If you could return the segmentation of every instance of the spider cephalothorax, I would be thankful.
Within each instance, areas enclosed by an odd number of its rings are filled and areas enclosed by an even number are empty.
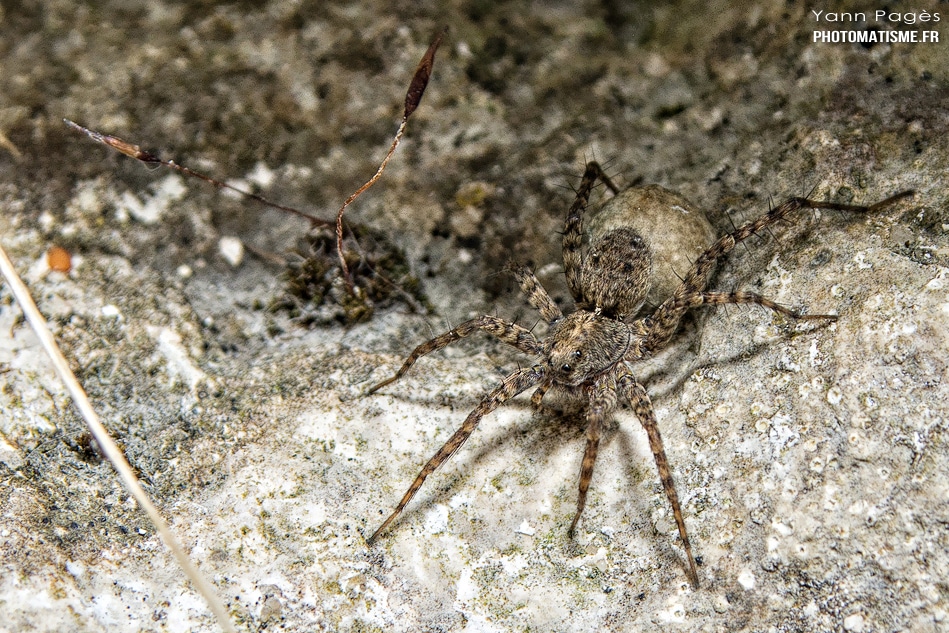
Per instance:
[[[510,267],[530,303],[550,326],[549,336],[540,341],[527,329],[488,315],[473,319],[415,348],[394,376],[370,388],[369,394],[401,378],[419,358],[481,329],[523,352],[539,357],[537,364],[514,371],[480,401],[461,426],[424,466],[396,508],[368,540],[372,543],[403,510],[427,478],[465,442],[485,415],[521,392],[536,386],[531,402],[539,407],[545,394],[554,386],[581,398],[587,425],[587,443],[581,466],[577,509],[569,530],[572,535],[583,510],[596,459],[601,431],[609,415],[621,404],[628,403],[644,427],[666,496],[671,506],[687,558],[687,573],[694,588],[698,585],[698,575],[678,498],[651,401],[644,387],[636,379],[629,364],[652,357],[669,343],[687,310],[704,305],[754,303],[795,319],[836,319],[834,315],[802,315],[751,292],[709,292],[705,290],[716,261],[728,254],[737,244],[801,208],[872,211],[912,193],[904,192],[868,207],[793,198],[716,241],[696,259],[671,296],[647,316],[636,318],[650,289],[649,281],[654,263],[649,244],[638,231],[620,225],[599,236],[583,251],[583,217],[590,193],[599,178],[616,193],[616,189],[596,163],[588,163],[576,199],[567,214],[563,238],[563,258],[567,284],[578,309],[565,317],[528,267]]]

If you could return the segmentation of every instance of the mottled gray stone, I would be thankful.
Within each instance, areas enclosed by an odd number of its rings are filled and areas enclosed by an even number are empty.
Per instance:
[[[0,234],[86,388],[152,495],[229,605],[241,630],[662,631],[949,631],[949,445],[949,272],[948,16],[940,3],[922,3],[943,16],[939,24],[837,24],[826,28],[937,29],[940,44],[814,44],[811,7],[795,3],[677,2],[669,4],[476,2],[342,3],[74,2],[4,3],[0,24]],[[499,270],[509,258],[530,264],[566,308],[558,232],[586,159],[608,162],[619,183],[655,182],[695,202],[719,234],[794,194],[865,204],[910,187],[917,197],[874,214],[808,213],[737,250],[718,272],[716,290],[748,289],[794,307],[840,315],[835,325],[797,327],[758,308],[713,310],[688,344],[649,383],[696,554],[702,556],[700,591],[689,590],[674,529],[645,438],[628,412],[605,435],[579,537],[567,540],[584,440],[581,422],[538,415],[521,399],[488,417],[466,446],[436,475],[374,550],[363,543],[421,466],[501,376],[530,360],[480,337],[421,361],[404,380],[369,398],[364,389],[392,372],[414,344],[483,311],[533,324],[535,317]],[[0,306],[0,629],[15,631],[212,631],[210,615],[95,449],[3,287]],[[406,84],[433,33],[450,24],[428,91],[381,183],[351,209],[351,217],[393,235],[412,262],[438,312],[430,316],[391,311],[359,326],[308,331],[263,309],[280,287],[279,270],[252,253],[285,252],[307,228],[305,223],[117,157],[64,129],[64,116],[222,176],[251,183],[268,196],[326,217],[374,171],[399,120]],[[47,272],[43,255],[52,243],[67,247],[76,259],[69,275]],[[249,247],[238,269],[217,255],[224,235]],[[485,196],[459,198],[478,183]]]

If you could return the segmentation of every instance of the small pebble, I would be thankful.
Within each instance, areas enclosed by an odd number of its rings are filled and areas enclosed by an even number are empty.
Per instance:
[[[244,248],[242,243],[238,238],[230,236],[225,236],[220,238],[219,243],[219,253],[231,266],[236,268],[242,263],[244,255]]]

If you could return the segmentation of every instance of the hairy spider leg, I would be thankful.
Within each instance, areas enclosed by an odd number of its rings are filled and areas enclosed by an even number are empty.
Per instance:
[[[378,537],[401,513],[423,484],[426,478],[459,449],[477,427],[483,417],[511,398],[543,381],[545,377],[543,365],[537,365],[530,368],[522,368],[507,376],[502,383],[483,398],[479,404],[468,416],[462,425],[430,459],[417,476],[392,513],[367,540],[369,544],[373,543]]]
[[[580,277],[582,261],[583,227],[583,214],[588,204],[590,194],[596,183],[597,179],[601,180],[612,190],[616,192],[617,188],[611,181],[597,162],[592,161],[587,163],[576,197],[568,212],[565,222],[562,243],[562,253],[565,274],[568,288],[575,302],[579,305],[586,303]]]
[[[470,335],[477,331],[482,330],[504,342],[528,354],[537,355],[542,354],[542,347],[530,331],[522,327],[488,315],[483,315],[461,324],[447,332],[417,346],[404,362],[395,375],[373,386],[368,390],[367,395],[371,394],[401,378],[414,364],[421,357],[445,347],[450,344]]]
[[[543,318],[549,325],[563,318],[563,314],[560,309],[552,299],[530,268],[509,263],[507,268],[515,277],[523,293],[527,298],[530,305],[540,312]]]
[[[803,314],[768,299],[756,293],[743,291],[735,291],[733,292],[702,292],[699,296],[701,305],[748,304],[760,305],[773,311],[795,320],[825,320],[834,321],[838,319],[838,315],[828,314]]]
[[[611,371],[599,377],[588,389],[588,395],[589,401],[586,413],[587,427],[587,442],[581,465],[579,481],[579,490],[576,513],[571,523],[568,533],[572,538],[578,522],[585,506],[587,494],[592,478],[595,462],[597,457],[601,431],[607,416],[616,408],[617,400],[615,374]]]
[[[871,206],[861,206],[809,200],[805,198],[795,197],[772,209],[767,213],[722,237],[698,258],[673,295],[657,308],[653,314],[641,321],[647,333],[641,351],[646,355],[651,355],[666,345],[677,329],[682,316],[691,308],[702,304],[702,294],[717,261],[732,251],[737,244],[766,228],[780,221],[799,209],[825,209],[856,212],[869,212],[877,210],[913,193],[912,191],[904,191]]]
[[[644,387],[638,382],[625,364],[621,364],[621,372],[617,380],[619,391],[630,404],[647,434],[648,439],[658,471],[661,483],[671,506],[678,530],[688,562],[688,577],[693,588],[698,588],[698,574],[677,494],[668,459],[665,452],[657,421],[651,401]]]

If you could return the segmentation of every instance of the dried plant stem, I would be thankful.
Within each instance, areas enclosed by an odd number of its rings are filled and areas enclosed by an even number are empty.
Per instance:
[[[365,183],[345,200],[337,213],[336,224],[337,252],[342,272],[348,288],[353,293],[353,285],[351,275],[344,256],[343,245],[344,230],[343,223],[343,218],[346,208],[379,179],[399,144],[404,133],[409,118],[418,106],[429,81],[434,64],[435,54],[447,32],[447,28],[436,36],[419,62],[406,94],[403,116],[401,122],[389,149],[374,175]]]
[[[345,200],[336,215],[335,226],[338,258],[347,289],[351,294],[355,293],[352,276],[345,260],[343,247],[344,233],[343,217],[347,207],[380,178],[403,137],[409,118],[418,107],[430,79],[434,64],[435,54],[447,32],[447,27],[436,36],[420,60],[406,93],[402,120],[387,153],[373,176]],[[163,159],[139,146],[112,135],[104,134],[85,127],[65,118],[64,123],[70,128],[84,134],[94,141],[108,146],[125,155],[150,165],[160,165],[186,175],[200,179],[220,189],[227,189],[254,200],[266,206],[287,212],[309,220],[313,226],[332,226],[333,222],[322,219],[294,208],[276,203],[260,195],[241,189],[171,160]],[[0,132],[0,147],[5,138]]]
[[[220,189],[229,190],[266,206],[293,214],[308,220],[315,226],[331,226],[331,222],[306,213],[295,208],[275,203],[260,195],[247,191],[211,177],[172,160],[165,160],[143,149],[139,146],[112,135],[104,134],[87,128],[68,119],[63,119],[66,126],[85,135],[94,141],[105,145],[125,155],[149,165],[160,165],[188,176],[200,179]]]
[[[387,164],[394,153],[400,142],[407,124],[407,117],[402,120],[392,143],[388,151],[373,177],[365,183],[345,200],[337,213],[336,224],[337,252],[342,272],[348,286],[352,291],[352,281],[350,272],[344,256],[343,243],[344,231],[343,218],[346,208],[377,181],[384,171]]]
[[[43,317],[2,246],[0,246],[0,271],[9,285],[24,314],[51,360],[56,372],[65,385],[100,448],[116,470],[124,486],[144,510],[164,542],[169,548],[184,572],[204,598],[224,631],[236,633],[225,606],[216,593],[213,586],[208,582],[191,561],[163,518],[140,485],[130,466],[102,424],[84,390],[73,373],[49,330]]]

